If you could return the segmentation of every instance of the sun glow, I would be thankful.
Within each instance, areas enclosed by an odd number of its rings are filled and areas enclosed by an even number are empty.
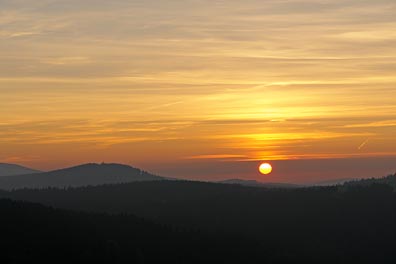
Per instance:
[[[263,163],[259,166],[259,170],[261,174],[267,175],[271,173],[273,169],[271,165],[272,164],[267,163]]]

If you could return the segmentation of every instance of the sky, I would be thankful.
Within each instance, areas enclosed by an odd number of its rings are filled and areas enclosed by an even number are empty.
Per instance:
[[[89,162],[116,162],[129,164],[162,175],[191,179],[209,180],[240,178],[274,182],[308,182],[351,177],[380,177],[396,171],[396,4],[393,0],[231,0],[224,1],[208,0],[111,0],[0,0],[0,162],[17,163],[43,170],[48,170]],[[275,171],[270,176],[260,176],[256,168],[261,161],[271,161]]]

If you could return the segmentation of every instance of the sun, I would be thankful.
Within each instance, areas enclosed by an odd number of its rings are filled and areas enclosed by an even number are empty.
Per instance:
[[[271,164],[267,163],[262,163],[259,167],[259,172],[262,174],[267,175],[271,173],[273,169],[272,168]]]

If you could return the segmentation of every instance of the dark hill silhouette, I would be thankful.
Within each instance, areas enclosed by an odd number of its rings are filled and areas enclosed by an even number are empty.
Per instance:
[[[391,187],[385,184],[373,184],[366,186],[343,186],[300,188],[295,189],[246,187],[239,185],[181,181],[152,181],[68,189],[18,190],[10,192],[0,191],[0,196],[20,200],[27,200],[61,208],[94,212],[121,213],[130,213],[158,223],[186,228],[200,229],[207,232],[217,232],[234,233],[260,241],[260,249],[266,258],[263,263],[352,263],[356,261],[360,263],[396,263],[396,194]],[[247,255],[244,263],[251,263],[252,257]]]
[[[0,163],[0,177],[7,176],[20,175],[27,174],[31,174],[40,172],[40,171],[32,169],[22,166],[15,164],[4,163]]]
[[[36,204],[0,199],[0,229],[1,237],[0,241],[1,263],[123,263],[206,263],[210,260],[220,263],[242,263],[246,255],[254,256],[257,248],[255,244],[241,237],[218,234],[212,234],[195,231],[178,230],[149,222],[131,215],[111,215],[76,212],[49,208]]]
[[[107,184],[124,183],[138,181],[147,181],[164,180],[165,178],[160,177],[130,166],[118,164],[97,164],[91,163],[69,168],[46,172],[24,175],[6,176],[0,178],[0,188],[5,190],[25,188],[37,188],[56,187],[60,188],[86,186],[91,185],[93,186]]]

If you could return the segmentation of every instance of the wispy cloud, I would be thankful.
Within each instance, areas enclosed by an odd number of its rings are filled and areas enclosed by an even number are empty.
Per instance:
[[[218,159],[222,160],[233,159],[237,159],[239,160],[247,157],[243,155],[227,154],[208,154],[204,155],[196,155],[185,157],[183,158],[186,159],[192,159],[190,160],[199,159]]]

